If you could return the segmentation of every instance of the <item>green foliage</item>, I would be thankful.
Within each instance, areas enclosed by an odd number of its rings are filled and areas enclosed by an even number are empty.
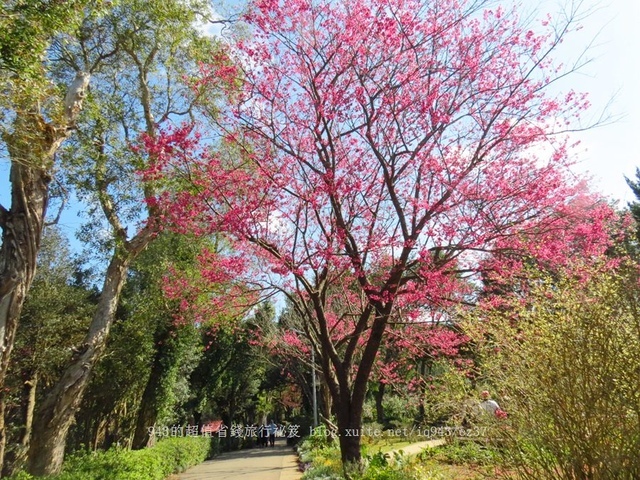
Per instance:
[[[372,455],[363,455],[363,464],[353,469],[346,468],[349,480],[435,480],[444,478],[436,467],[432,465],[424,465],[420,458],[407,457],[395,452],[391,454],[379,453]],[[299,449],[300,460],[307,465],[302,480],[341,480],[346,478],[344,468],[340,460],[340,453],[337,443],[330,443],[319,441],[322,437],[316,436],[307,438],[301,445]]]
[[[397,427],[402,426],[411,425],[415,420],[417,413],[415,402],[412,402],[410,398],[398,396],[399,395],[385,395],[383,402],[383,406],[386,423],[391,426]]]
[[[63,30],[68,30],[78,18],[78,13],[87,2],[80,0],[65,1],[19,0],[8,0],[3,2],[0,12],[0,72],[7,71],[20,76],[33,77],[41,73],[42,59],[49,41],[53,35]]]
[[[78,265],[71,255],[67,239],[54,227],[46,227],[37,261],[38,269],[21,313],[20,324],[16,334],[12,362],[6,381],[7,393],[5,397],[7,408],[6,413],[9,461],[22,457],[23,447],[20,441],[29,422],[27,405],[30,400],[30,395],[35,389],[37,401],[48,391],[61,372],[73,351],[79,348],[95,307],[95,292],[77,281]]]
[[[352,477],[356,480],[423,480],[426,478],[432,478],[432,473],[414,462],[409,462],[405,464],[397,463],[386,465],[370,465],[362,474]]]
[[[256,407],[255,398],[266,372],[267,359],[263,352],[254,345],[254,333],[253,327],[242,322],[217,325],[204,334],[205,351],[200,363],[192,375],[192,385],[195,393],[199,398],[201,411],[208,411],[221,417],[227,425],[242,420],[248,410]]]
[[[142,131],[154,136],[160,123],[170,120],[178,123],[192,115],[196,99],[188,77],[197,70],[197,61],[210,56],[215,42],[198,31],[198,22],[210,7],[205,0],[125,0],[107,1],[78,1],[7,0],[0,9],[0,136],[11,153],[12,162],[21,163],[33,159],[50,173],[59,173],[65,189],[87,204],[91,225],[83,230],[88,251],[108,254],[116,244],[122,246],[130,231],[136,231],[149,212],[140,208],[142,200],[153,193],[149,185],[143,185],[137,172],[148,160],[131,149]],[[167,419],[175,415],[175,407],[190,398],[188,379],[200,356],[199,334],[194,327],[171,330],[173,310],[160,293],[160,278],[166,271],[167,262],[156,262],[157,271],[164,267],[161,275],[146,275],[139,290],[129,289],[119,307],[112,338],[94,375],[91,390],[76,426],[76,444],[103,445],[105,435],[127,440],[133,425],[158,342],[154,335],[167,334],[162,355],[164,371],[156,397],[161,400],[158,409]],[[26,312],[38,322],[23,322],[23,333],[39,332],[38,339],[48,343],[42,348],[36,344],[34,362],[47,368],[39,389],[58,377],[59,369],[69,358],[86,330],[85,311],[69,308],[71,302],[79,303],[87,292],[68,284],[48,284],[40,291],[36,280]],[[91,73],[91,86],[84,99],[84,108],[70,126],[60,116],[66,88],[79,71]],[[72,138],[54,157],[51,142],[73,132]],[[31,356],[34,347],[27,337],[21,346]]]
[[[502,408],[508,412],[508,419],[494,423],[492,435],[502,445],[506,460],[526,479],[557,479],[596,478],[604,480],[638,478],[640,473],[640,391],[637,386],[640,367],[640,292],[635,274],[583,270],[580,275],[550,278],[539,275],[531,283],[529,293],[503,308],[483,313],[483,321],[469,322],[469,331],[479,343],[485,372],[497,388]],[[631,272],[628,267],[620,272]]]
[[[188,468],[205,460],[209,455],[214,439],[203,437],[188,437],[184,438],[171,438],[163,440],[153,447],[142,450],[132,451],[119,448],[113,448],[104,452],[92,452],[77,454],[68,459],[61,474],[55,476],[45,477],[57,480],[163,480],[171,474],[182,472]],[[22,472],[10,477],[10,480],[29,480],[36,478]]]
[[[99,0],[5,0],[0,6],[0,134],[5,143],[14,149],[12,161],[26,162],[47,160],[50,153],[47,144],[51,139],[51,127],[60,128],[68,122],[64,115],[63,102],[67,87],[75,75],[75,71],[66,78],[64,84],[57,84],[51,77],[50,51],[55,39],[73,34],[82,22],[85,13],[89,12],[96,18],[116,2]],[[34,148],[42,143],[45,150]]]
[[[87,10],[79,27],[73,34],[57,36],[50,50],[48,65],[52,81],[65,86],[78,70],[91,71],[91,87],[77,121],[73,141],[66,143],[60,152],[61,174],[65,183],[86,206],[86,223],[79,233],[82,241],[87,244],[87,254],[104,256],[108,255],[118,239],[104,232],[118,229],[113,225],[138,228],[135,224],[150,213],[140,205],[153,191],[151,184],[142,182],[138,172],[145,169],[148,158],[134,148],[142,132],[155,137],[163,126],[194,120],[198,99],[191,86],[191,79],[197,71],[199,60],[212,56],[217,47],[215,40],[200,33],[197,23],[209,10],[208,2],[201,0],[119,0],[103,15],[98,16]],[[111,212],[105,217],[105,204]]]
[[[328,442],[325,437],[319,435],[315,435],[307,438],[300,446],[298,452],[300,461],[305,465],[305,472],[303,476],[303,480],[326,480],[343,479],[343,467],[340,458],[340,452],[337,442]]]
[[[635,181],[625,177],[626,181],[633,193],[636,198],[636,202],[629,202],[628,206],[631,213],[636,223],[637,229],[637,240],[640,240],[640,168],[636,168]]]
[[[121,439],[130,438],[136,426],[141,403],[149,402],[155,416],[147,419],[149,427],[157,422],[170,425],[181,422],[184,414],[177,408],[190,398],[189,376],[200,360],[202,348],[199,329],[193,324],[175,325],[176,304],[167,299],[162,288],[163,277],[168,273],[170,266],[186,269],[195,267],[195,258],[203,242],[184,236],[162,233],[134,262],[120,300],[117,318],[112,328],[104,355],[97,364],[83,403],[73,435],[74,444],[95,444],[101,423],[106,419],[114,423],[109,426],[110,433]],[[98,445],[109,446],[109,438],[98,441]]]
[[[92,10],[99,11],[102,1],[72,0],[63,1],[49,0],[4,0],[0,6],[0,132],[12,131],[12,126],[20,130],[13,143],[19,138],[28,142],[37,138],[29,128],[24,128],[26,123],[14,122],[14,118],[46,110],[49,119],[61,112],[61,101],[64,96],[50,81],[45,58],[52,41],[57,35],[73,31],[81,21],[83,9],[89,4]]]
[[[421,423],[428,425],[437,425],[460,426],[469,413],[469,399],[472,395],[473,388],[469,379],[462,371],[454,366],[451,360],[444,359],[435,361],[431,369],[432,373],[423,401],[424,415]]]
[[[79,345],[95,308],[95,293],[84,286],[76,284],[73,277],[78,270],[78,265],[72,258],[67,240],[55,227],[50,227],[45,230],[38,258],[38,268],[28,297],[22,310],[21,326],[17,334],[15,349],[20,355],[15,360],[16,370],[37,372],[42,386],[46,387],[55,380],[68,359],[71,348]]]
[[[309,435],[302,444],[299,450],[303,452],[308,451],[314,451],[318,449],[327,448],[335,446],[335,439],[329,430],[325,425],[320,425],[314,429],[313,434]]]
[[[19,472],[9,477],[8,476],[8,480],[33,480],[37,477],[34,477],[26,472],[22,471]]]
[[[494,465],[500,462],[500,456],[498,451],[493,447],[470,440],[455,440],[454,442],[440,446],[427,448],[420,453],[419,457],[424,460],[431,459],[446,463],[457,465]]]

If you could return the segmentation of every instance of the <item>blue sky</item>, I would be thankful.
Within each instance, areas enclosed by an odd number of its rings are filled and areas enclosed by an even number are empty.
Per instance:
[[[595,115],[609,104],[608,112],[615,119],[612,123],[575,135],[581,142],[578,169],[593,174],[593,188],[615,199],[626,202],[634,199],[622,176],[635,177],[635,166],[640,166],[640,156],[637,142],[640,135],[640,30],[640,3],[636,0],[609,0],[593,6],[594,12],[583,21],[584,29],[577,33],[574,39],[569,38],[561,50],[563,54],[577,54],[586,43],[595,38],[595,42],[589,54],[593,61],[570,79],[571,86],[578,90],[589,92],[593,108],[590,115]],[[534,0],[526,0],[530,3],[539,3]],[[558,2],[545,2],[554,5]]]
[[[593,177],[592,188],[620,202],[632,201],[633,197],[624,180],[624,175],[634,177],[635,166],[640,166],[639,142],[640,130],[640,0],[610,0],[599,4],[584,2],[584,7],[593,8],[593,13],[583,21],[584,28],[576,34],[569,37],[556,56],[566,63],[577,55],[594,39],[594,43],[587,55],[593,60],[579,72],[571,76],[563,86],[589,92],[593,108],[585,118],[596,117],[608,105],[608,114],[616,120],[612,123],[575,134],[575,138],[580,140],[581,144],[577,152],[579,163],[576,169],[581,172],[589,172]],[[560,5],[567,4],[573,0],[522,0],[524,10],[536,9],[540,12],[557,12]],[[71,236],[83,221],[77,215],[78,206],[72,205],[61,219],[62,229]],[[3,157],[0,161],[0,202],[5,206],[9,207],[8,177],[9,173],[8,162]]]

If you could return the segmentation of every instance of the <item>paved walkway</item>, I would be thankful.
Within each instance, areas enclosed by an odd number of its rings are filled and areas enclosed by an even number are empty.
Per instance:
[[[298,470],[297,457],[292,450],[282,442],[271,448],[255,448],[225,453],[212,460],[203,463],[190,469],[176,477],[170,477],[182,480],[207,480],[211,479],[230,480],[250,480],[259,478],[261,480],[299,480],[303,474]],[[404,455],[410,456],[421,452],[424,448],[437,446],[446,443],[442,438],[416,443],[400,448]],[[390,456],[390,461],[394,460],[392,450]]]
[[[445,439],[434,439],[430,440],[411,444],[389,452],[387,452],[393,455],[394,452],[401,452],[405,455],[409,456],[414,455],[420,453],[424,449],[428,447],[434,447],[442,445],[446,443]]]
[[[442,445],[446,443],[445,439],[434,439],[426,441],[419,442],[408,445],[395,450],[392,450],[386,453],[389,455],[388,460],[392,464],[395,460],[394,453],[400,453],[405,456],[411,456],[416,455],[422,452],[422,450],[428,447],[434,447]]]
[[[299,480],[303,474],[298,471],[297,458],[291,447],[286,446],[282,438],[275,447],[257,448],[224,453],[210,461],[205,462],[186,471],[178,476],[179,480],[207,480],[211,479],[230,480]]]

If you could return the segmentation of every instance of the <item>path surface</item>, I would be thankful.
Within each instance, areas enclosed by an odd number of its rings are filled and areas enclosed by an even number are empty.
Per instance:
[[[299,480],[303,474],[298,470],[297,457],[293,452],[283,441],[272,448],[256,448],[226,453],[190,469],[177,477],[171,477],[181,480],[250,480],[254,479],[267,480]],[[415,455],[425,448],[441,445],[446,442],[442,439],[437,439],[417,443],[406,446],[400,449],[404,455]],[[393,461],[393,450],[390,454],[390,460]]]
[[[178,476],[178,480],[257,480],[299,480],[303,474],[298,471],[297,458],[292,449],[284,444],[284,440],[280,438],[280,443],[276,442],[276,447],[256,448],[225,453],[211,460],[190,469]]]
[[[388,452],[391,456],[392,459],[395,452],[400,453],[408,456],[415,455],[419,453],[424,449],[430,447],[434,447],[442,445],[446,443],[445,439],[434,439],[415,443]]]

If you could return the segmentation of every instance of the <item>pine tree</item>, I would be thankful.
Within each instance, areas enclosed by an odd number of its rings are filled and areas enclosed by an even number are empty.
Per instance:
[[[635,175],[636,181],[632,180],[625,176],[625,180],[633,192],[635,196],[638,201],[633,202],[629,202],[628,205],[630,211],[637,224],[637,236],[640,241],[640,168],[636,168],[636,173]]]

